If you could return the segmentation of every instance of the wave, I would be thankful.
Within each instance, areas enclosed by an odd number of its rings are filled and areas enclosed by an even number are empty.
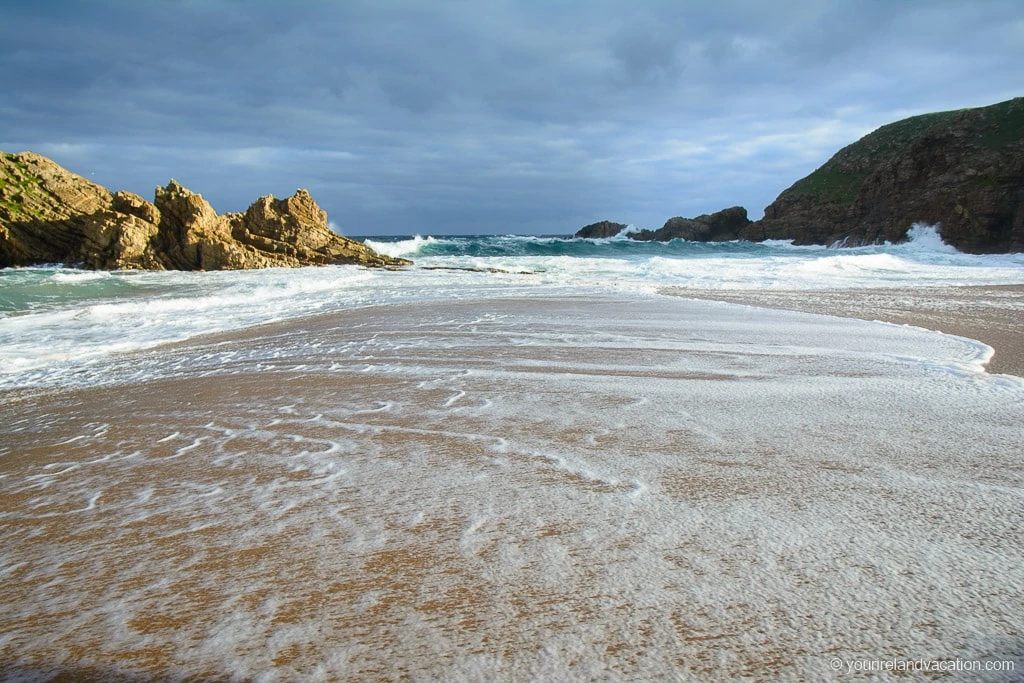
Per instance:
[[[578,238],[567,236],[493,235],[439,236],[427,235],[366,238],[365,244],[385,255],[415,259],[427,257],[504,257],[563,256],[585,258],[653,257],[689,258],[729,256],[736,257],[759,257],[778,254],[825,255],[832,256],[839,252],[847,256],[884,253],[926,258],[932,256],[992,259],[1004,263],[1024,263],[1024,254],[978,256],[960,252],[944,242],[935,226],[916,224],[909,230],[907,241],[896,244],[886,243],[853,247],[814,245],[794,245],[791,240],[699,242],[676,239],[666,242],[633,240],[627,236],[634,226],[629,226],[616,236],[605,238]]]
[[[480,257],[557,256],[597,258],[668,256],[683,257],[728,253],[736,256],[747,254],[764,254],[778,246],[739,241],[711,243],[686,241],[678,239],[666,242],[632,240],[621,235],[597,240],[564,236],[481,235],[461,236],[409,236],[365,239],[364,243],[382,254],[410,258],[463,256]]]
[[[328,308],[352,308],[367,301],[366,290],[360,286],[375,276],[373,272],[351,267],[320,268],[276,269],[206,273],[159,272],[112,272],[101,278],[73,277],[74,272],[55,269],[21,269],[1,273],[0,285],[0,388],[62,375],[69,366],[112,354],[141,350],[210,333],[223,332],[320,312]]]
[[[933,252],[949,254],[961,254],[955,247],[944,242],[936,226],[922,223],[914,223],[908,231],[907,236],[907,241],[898,246],[903,251],[926,252]]]
[[[407,257],[420,254],[425,244],[432,244],[438,241],[436,238],[429,236],[425,238],[419,235],[415,235],[409,238],[401,238],[397,241],[393,241],[365,239],[363,241],[365,245],[384,255],[394,257]]]
[[[935,227],[915,226],[906,242],[842,249],[819,246],[795,246],[788,242],[641,242],[619,237],[596,240],[559,236],[407,236],[364,240],[382,253],[413,258],[415,266],[401,271],[373,271],[352,266],[201,273],[161,272],[90,272],[56,268],[0,269],[0,388],[65,382],[70,373],[91,367],[92,359],[212,333],[342,309],[429,300],[563,294],[588,296],[613,291],[655,295],[665,287],[684,289],[801,290],[851,289],[1024,283],[1024,254],[965,255],[943,243]]]

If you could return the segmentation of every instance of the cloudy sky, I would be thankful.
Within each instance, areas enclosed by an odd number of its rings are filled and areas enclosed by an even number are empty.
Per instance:
[[[127,189],[147,197],[172,177],[205,196],[219,212],[240,211],[261,194],[287,195],[306,186],[344,234],[567,233],[601,218],[658,228],[670,215],[692,216],[740,203],[757,219],[777,194],[840,148],[880,125],[917,113],[986,105],[1024,94],[1024,5],[1018,0],[790,0],[784,3],[761,0],[275,0],[5,0],[0,7],[0,150],[34,150],[111,189]]]

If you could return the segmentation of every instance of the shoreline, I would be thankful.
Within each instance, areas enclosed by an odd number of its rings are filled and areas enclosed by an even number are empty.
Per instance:
[[[830,680],[830,658],[889,651],[1020,660],[1010,625],[1024,585],[1024,557],[1013,531],[1024,526],[1017,459],[1019,382],[957,381],[912,357],[969,361],[973,345],[915,328],[895,328],[779,311],[739,309],[647,296],[437,300],[349,310],[217,334],[119,360],[121,366],[160,356],[151,378],[118,384],[40,392],[4,404],[0,475],[6,571],[1,587],[6,667],[36,678],[110,671],[160,679],[266,675],[278,679],[378,677],[446,680],[699,677],[713,670],[730,679]],[[904,613],[943,627],[920,630]]]
[[[986,365],[987,372],[995,374],[1009,374],[1024,378],[1024,285],[974,285],[904,289],[755,290],[707,290],[665,286],[659,290],[661,294],[699,300],[708,300],[739,304],[762,308],[789,310],[824,315],[913,326],[979,341],[993,348],[995,353]]]

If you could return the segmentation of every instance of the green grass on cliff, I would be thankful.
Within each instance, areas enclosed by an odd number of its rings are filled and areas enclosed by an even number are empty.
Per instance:
[[[784,194],[792,197],[809,196],[815,204],[834,204],[841,207],[852,206],[864,182],[878,166],[927,135],[942,135],[957,132],[966,144],[990,151],[1003,151],[1024,144],[1024,97],[986,107],[925,114],[904,119],[881,127],[838,152],[821,167],[792,185]]]
[[[6,161],[10,162],[17,170],[13,172],[9,169],[0,168],[0,203],[12,216],[24,214],[26,210],[24,206],[25,196],[38,190],[42,182],[41,178],[31,173],[27,164],[19,160],[15,154],[5,154]],[[38,210],[32,210],[33,214],[39,216],[44,215]]]
[[[11,176],[7,175],[0,177],[0,206],[4,206],[11,215],[16,215],[21,213],[21,206],[20,202],[15,200],[17,193],[17,184]],[[11,155],[7,155],[9,160]]]
[[[978,140],[980,144],[992,150],[1003,149],[1008,146],[1015,145],[1020,146],[1024,141],[1024,98],[1019,98],[993,106],[991,114],[988,118],[991,120],[987,130],[982,133]]]
[[[809,196],[818,204],[830,203],[845,206],[852,205],[865,179],[870,175],[866,172],[858,173],[844,172],[823,167],[797,182],[786,192],[792,195]]]
[[[0,199],[0,206],[6,209],[11,216],[20,216],[23,212],[21,202],[4,197]]]
[[[884,160],[950,119],[957,112],[942,112],[916,116],[883,126],[839,151],[820,168],[795,183],[787,192],[792,195],[811,197],[816,204],[834,204],[844,207],[852,206],[864,182]]]

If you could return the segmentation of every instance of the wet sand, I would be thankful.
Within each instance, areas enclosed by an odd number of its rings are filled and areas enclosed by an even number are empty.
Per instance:
[[[70,679],[451,680],[846,680],[831,659],[963,658],[1024,660],[1024,645],[1017,627],[1024,590],[1024,474],[1019,461],[1020,425],[1004,397],[1019,402],[1020,386],[969,370],[945,371],[871,353],[881,343],[957,358],[972,348],[922,332],[781,312],[733,316],[716,307],[674,299],[627,301],[596,298],[405,304],[332,314],[200,339],[123,359],[126,367],[155,363],[160,379],[75,391],[21,392],[0,406],[0,576],[0,670],[30,680]]]
[[[765,290],[756,291],[736,290],[714,290],[667,287],[660,291],[665,294],[689,298],[721,301],[762,307],[782,309],[915,326],[982,341],[996,351],[987,368],[990,372],[1009,374],[1024,377],[1024,285],[1000,286],[931,287],[908,289],[872,289],[803,291]]]

